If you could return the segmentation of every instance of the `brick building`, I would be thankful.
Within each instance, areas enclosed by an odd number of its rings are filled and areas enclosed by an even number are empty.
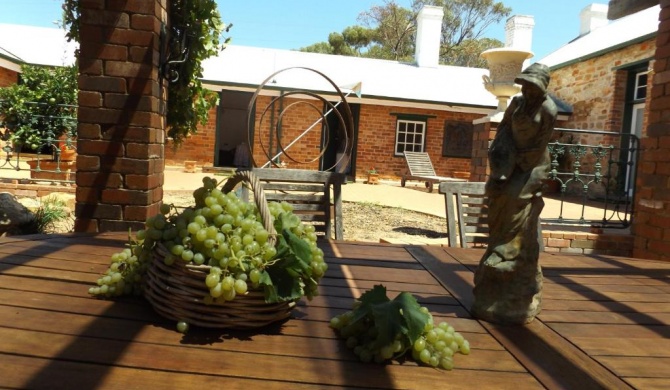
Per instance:
[[[572,105],[573,114],[565,124],[566,128],[591,129],[634,133],[639,136],[644,125],[645,109],[649,102],[652,77],[648,77],[653,65],[653,58],[656,47],[657,23],[659,7],[652,7],[620,19],[611,21],[607,20],[607,5],[593,4],[582,10],[580,36],[539,61],[551,67],[552,77],[549,88],[553,95]]]
[[[329,169],[343,163],[341,156],[345,144],[353,147],[351,160],[347,171],[351,177],[363,177],[372,167],[384,178],[398,179],[406,168],[402,150],[429,152],[438,175],[469,177],[473,121],[490,113],[497,105],[496,98],[484,89],[482,78],[489,70],[437,65],[442,13],[441,7],[437,16],[429,14],[419,19],[419,25],[425,27],[417,44],[415,63],[409,63],[230,45],[217,57],[206,60],[203,81],[211,90],[220,91],[220,104],[209,116],[216,119],[190,138],[183,148],[166,150],[166,162],[179,164],[188,159],[205,166],[235,166],[253,161],[258,166],[264,165],[273,157],[292,168]],[[345,96],[351,110],[353,126],[345,137],[338,113],[347,119],[337,89]],[[250,143],[253,151],[249,161],[234,161],[240,145]],[[252,104],[255,116],[248,122],[247,110]]]

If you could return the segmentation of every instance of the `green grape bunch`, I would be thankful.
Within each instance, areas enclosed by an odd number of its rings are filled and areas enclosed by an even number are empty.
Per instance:
[[[366,292],[354,303],[351,310],[333,317],[330,321],[330,327],[336,330],[340,338],[344,339],[347,347],[363,362],[385,363],[409,354],[417,363],[450,370],[454,367],[453,357],[456,352],[467,355],[471,352],[469,342],[447,322],[442,322],[435,326],[432,316],[426,307],[420,306],[414,297],[406,292],[401,292],[393,301],[387,297],[385,287],[376,284],[373,289]]]
[[[92,295],[110,297],[133,293],[140,294],[144,275],[159,245],[165,249],[164,263],[170,267],[176,262],[210,269],[203,283],[209,294],[204,297],[205,304],[222,304],[253,289],[264,291],[266,302],[296,301],[304,295],[309,299],[318,294],[318,283],[327,270],[323,252],[316,244],[317,237],[314,225],[303,223],[293,212],[292,206],[288,203],[269,202],[268,206],[276,233],[272,233],[263,225],[261,216],[256,204],[243,201],[234,191],[225,193],[217,187],[217,180],[205,176],[202,186],[193,191],[194,205],[180,210],[171,205],[161,204],[160,213],[147,219],[144,229],[137,231],[134,238],[129,237],[128,248],[113,255],[110,267],[89,291]]]

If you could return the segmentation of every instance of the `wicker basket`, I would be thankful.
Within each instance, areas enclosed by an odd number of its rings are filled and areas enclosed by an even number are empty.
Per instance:
[[[158,245],[154,251],[154,255],[146,276],[144,295],[158,313],[164,317],[178,321],[184,321],[192,325],[211,328],[250,329],[262,327],[289,317],[296,302],[266,303],[263,291],[251,289],[247,294],[236,296],[234,300],[223,303],[206,304],[203,299],[210,295],[205,283],[205,279],[211,267],[205,265],[197,266],[178,261],[169,266],[164,263],[164,259],[168,252],[164,246]],[[249,171],[241,171],[230,177],[222,189],[223,192],[229,192],[241,181],[249,182],[254,192],[254,198],[262,217],[265,228],[274,236],[275,231],[271,221],[271,216],[259,180]]]

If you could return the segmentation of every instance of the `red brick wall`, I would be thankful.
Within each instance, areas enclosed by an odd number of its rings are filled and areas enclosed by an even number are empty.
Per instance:
[[[318,156],[321,151],[322,123],[315,124],[321,117],[323,109],[323,103],[317,100],[298,99],[286,98],[279,102],[271,109],[266,112],[263,118],[263,111],[269,104],[272,98],[267,96],[260,96],[257,100],[256,121],[254,133],[253,158],[257,166],[262,166],[269,160],[268,156],[273,157],[278,149],[267,151],[271,133],[274,147],[278,148],[278,142],[286,149],[288,145],[307,129],[313,126],[311,130],[285,151],[289,155],[280,157],[280,161],[285,162],[289,168],[300,169],[318,169],[319,165]],[[281,138],[277,139],[276,125],[280,111],[283,111],[281,122]],[[262,141],[266,151],[262,149],[261,143]],[[272,114],[274,110],[274,119]]]
[[[180,146],[175,145],[169,138],[165,148],[165,158],[166,164],[173,165],[182,165],[184,161],[196,161],[197,165],[209,166],[213,166],[214,162],[216,134],[217,114],[217,107],[214,107],[209,110],[208,120],[205,125],[199,125],[197,133],[188,136]]]
[[[653,84],[651,91],[651,100],[648,106],[648,126],[643,129],[642,146],[643,150],[640,156],[640,169],[636,184],[635,211],[632,229],[634,240],[633,256],[643,258],[670,260],[670,103],[670,0],[661,0],[660,25],[656,41],[658,46],[655,53]]]
[[[559,98],[565,101],[573,106],[573,115],[563,126],[570,128],[615,131],[620,131],[622,127],[622,122],[627,74],[626,71],[612,71],[613,68],[652,57],[656,47],[655,40],[651,39],[607,54],[563,67],[552,72],[549,91]]]
[[[361,108],[359,130],[357,142],[356,177],[364,177],[373,166],[382,178],[399,179],[406,167],[404,157],[394,155],[397,114],[422,115],[428,116],[426,134],[426,150],[429,154],[436,172],[439,176],[450,176],[470,171],[470,158],[442,157],[445,119],[471,123],[475,119],[484,115],[448,112],[444,111],[400,107],[363,105]]]
[[[14,71],[4,68],[0,68],[0,87],[5,87],[14,84],[18,82],[18,73]]]

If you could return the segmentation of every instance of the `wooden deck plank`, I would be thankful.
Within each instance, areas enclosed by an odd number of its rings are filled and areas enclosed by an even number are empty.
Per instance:
[[[545,280],[543,287],[543,291],[549,293],[554,297],[554,293],[558,293],[567,291],[576,292],[594,292],[598,293],[603,292],[634,293],[669,293],[660,286],[629,285],[611,284],[593,284],[585,285],[573,283],[557,283],[550,280]]]
[[[666,302],[633,302],[603,301],[579,300],[565,300],[555,299],[553,294],[548,294],[545,290],[544,295],[553,297],[550,299],[543,299],[542,304],[543,310],[560,310],[583,311],[600,311],[623,312],[665,313],[670,313],[670,303]]]
[[[668,367],[670,363],[670,357],[628,356],[599,356],[597,359],[607,367],[622,377],[635,377],[658,378],[665,378],[670,379],[670,371]]]
[[[402,246],[376,246],[360,245],[356,243],[338,242],[336,246],[333,244],[327,243],[321,246],[324,253],[324,257],[353,259],[362,260],[374,260],[379,261],[380,258],[390,262],[417,264]],[[381,258],[378,252],[383,249],[384,254]]]
[[[593,356],[603,355],[610,356],[647,356],[670,357],[670,339],[664,338],[633,338],[611,337],[571,337],[570,339],[573,343]]]
[[[540,313],[539,317],[543,322],[548,323],[564,322],[573,323],[581,323],[620,324],[657,325],[670,325],[670,313],[643,313],[635,312],[619,313],[607,312],[569,311],[544,310]]]
[[[670,380],[665,378],[647,378],[629,377],[625,379],[629,383],[634,387],[638,389],[653,390],[666,390],[670,388]]]
[[[199,348],[181,348],[177,345],[146,344],[134,341],[110,340],[4,328],[0,330],[0,338],[8,341],[0,346],[0,352],[8,354],[24,353],[27,349],[35,357],[125,367],[141,367],[148,370],[161,370],[209,375],[217,375],[224,370],[228,376],[248,379],[292,381],[308,384],[322,383],[326,385],[345,386],[349,383],[376,388],[402,388],[423,387],[452,376],[443,371],[412,365],[379,365],[328,359],[302,359],[297,357]],[[474,383],[493,385],[496,380],[504,385],[505,376],[516,372],[489,370],[458,370],[462,380],[466,377]],[[527,375],[526,383],[531,384],[533,379],[523,371],[514,376],[516,381]],[[249,370],[249,367],[263,367],[259,370]]]
[[[613,338],[618,337],[637,339],[665,337],[663,338],[670,338],[670,327],[662,325],[632,325],[610,324],[587,324],[565,323],[551,323],[550,327],[567,338],[578,337],[600,337],[605,334]]]
[[[579,292],[563,291],[561,292],[552,292],[551,298],[557,300],[597,301],[613,301],[622,303],[635,302],[665,303],[669,302],[670,294],[664,293],[639,293],[631,292],[627,293],[619,292],[611,292],[581,291]]]
[[[73,282],[90,283],[92,276],[96,279],[100,272],[88,272],[88,273],[54,269],[42,268],[43,267],[20,266],[4,263],[0,263],[0,274],[10,275],[33,278],[57,280],[65,280]]]
[[[386,280],[395,280],[396,282],[426,284],[436,284],[436,281],[429,274],[422,270],[416,269],[417,270],[407,269],[400,270],[380,267],[339,264],[334,265],[330,264],[327,273],[330,278],[338,278],[349,279],[354,281],[363,280],[374,281],[382,283]]]
[[[224,383],[226,389],[238,389],[261,388],[271,390],[282,390],[288,387],[292,389],[323,389],[325,385],[319,384],[310,385],[291,382],[286,382],[271,380],[258,380],[239,377],[232,378],[222,374],[216,375],[205,375],[198,373],[193,373],[158,371],[133,368],[64,361],[13,355],[0,354],[0,375],[3,387],[10,388],[59,389],[147,389],[158,388],[167,389],[176,388],[185,390],[221,387]],[[344,387],[328,387],[334,389]]]
[[[567,273],[561,274],[555,273],[553,276],[549,275],[545,275],[545,280],[547,283],[568,284],[576,284],[592,286],[603,285],[612,285],[614,284],[632,286],[661,286],[667,283],[662,281],[646,278],[636,278],[620,275],[609,275],[605,276],[593,275],[584,276],[583,274],[577,275],[571,275]]]

